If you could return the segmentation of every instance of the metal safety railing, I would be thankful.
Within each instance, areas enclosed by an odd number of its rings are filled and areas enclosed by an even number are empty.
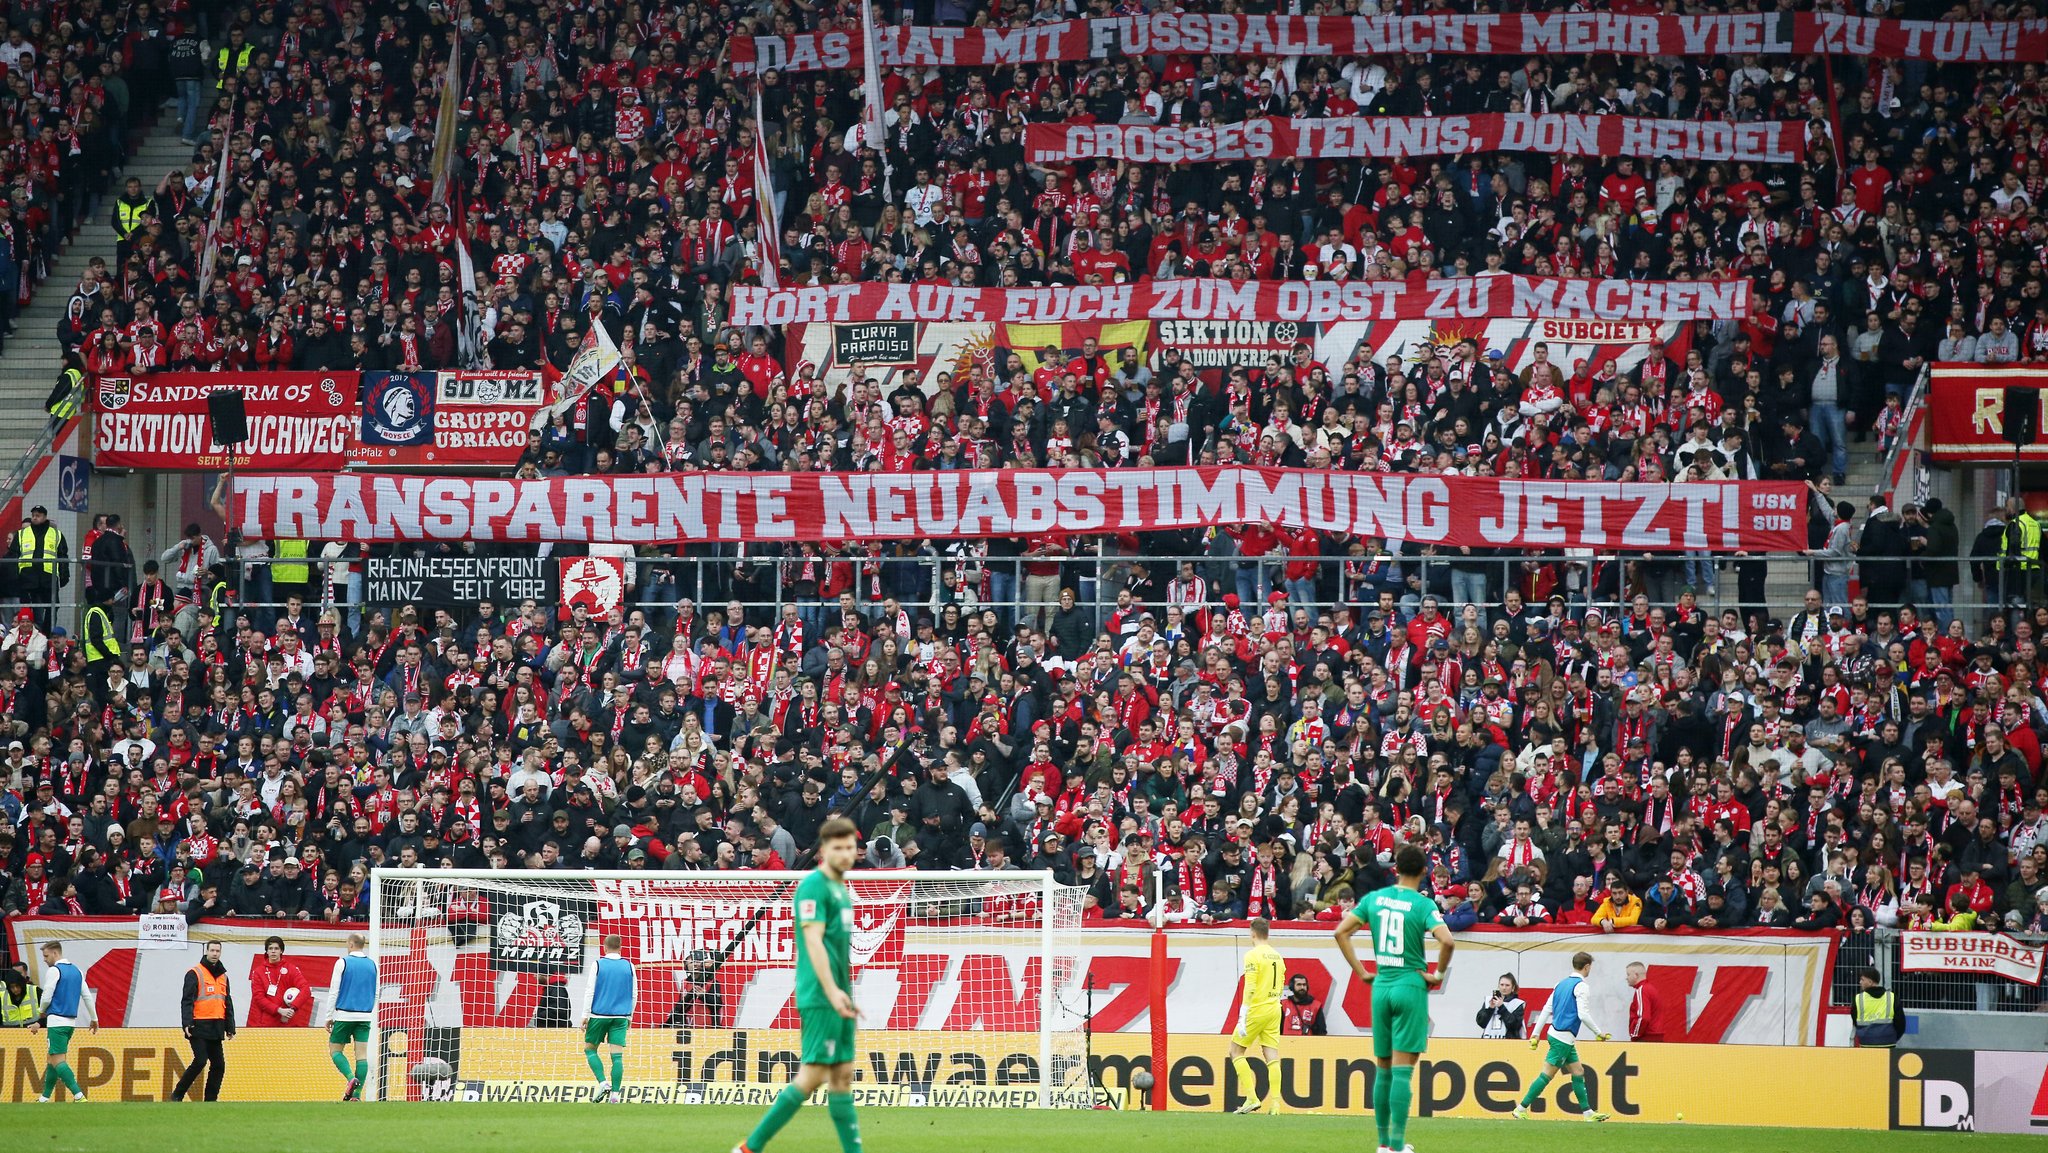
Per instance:
[[[2048,985],[2029,985],[1997,975],[1907,971],[1901,967],[1900,930],[1880,927],[1870,932],[1844,932],[1831,976],[1830,1004],[1847,1008],[1859,988],[1858,975],[1864,967],[1876,968],[1885,986],[1897,994],[1900,1005],[1909,1010],[1957,1010],[1978,1012],[2035,1013],[2048,1006]],[[2033,945],[2048,943],[2048,934],[2008,934],[2023,943]]]
[[[1902,500],[1915,503],[1923,503],[1928,495],[1929,481],[1919,445],[1923,442],[1921,434],[1926,420],[1926,405],[1931,379],[1931,365],[1922,367],[1904,402],[1900,427],[1881,461],[1877,492],[1887,497],[1894,508]]]
[[[6,508],[21,498],[33,483],[37,469],[50,454],[67,429],[78,418],[62,419],[54,416],[47,420],[28,447],[0,475],[0,508]],[[86,401],[86,389],[82,385],[71,392],[69,403],[72,412],[81,411]],[[0,523],[11,529],[14,525],[14,519],[0,518]]]
[[[2039,574],[2001,561],[1926,557],[1860,558],[1865,571],[1881,560],[1893,571],[1883,587],[1824,572],[1823,559],[1801,553],[1734,557],[1703,554],[1513,554],[1478,556],[1432,552],[1379,563],[1357,556],[1130,555],[1099,546],[1055,560],[936,551],[929,545],[875,558],[818,560],[805,580],[804,561],[730,545],[685,547],[681,555],[627,557],[624,601],[660,628],[671,623],[682,600],[707,613],[739,604],[749,624],[771,624],[788,604],[818,630],[837,622],[837,591],[844,588],[862,608],[892,600],[912,613],[993,610],[1004,628],[1022,621],[1047,626],[1061,610],[1063,590],[1099,621],[1115,609],[1121,589],[1164,618],[1187,600],[1173,585],[1189,565],[1203,586],[1199,600],[1213,610],[1233,593],[1249,616],[1264,612],[1272,592],[1284,593],[1288,609],[1371,611],[1388,595],[1402,615],[1413,614],[1431,597],[1456,622],[1470,605],[1483,615],[1513,590],[1539,609],[1557,595],[1571,614],[1627,612],[1639,598],[1667,610],[1689,591],[1701,609],[1763,619],[1790,617],[1809,588],[1822,591],[1824,603],[1849,605],[1860,592],[1873,614],[1910,604],[1942,626],[1959,616],[1974,633],[1991,614],[2017,611],[2040,598]],[[390,558],[381,548],[351,560],[243,558],[222,565],[237,607],[264,622],[286,603],[274,567],[304,568],[309,577],[299,588],[309,611],[339,610],[354,631],[372,614],[414,603],[431,624],[434,608],[447,608],[459,624],[485,599],[503,610],[554,599],[559,563],[530,551],[520,580],[487,575],[480,560],[476,579],[445,583],[374,579]],[[92,589],[79,559],[58,561],[71,580],[23,582],[18,561],[0,558],[0,604],[30,607],[43,627],[74,627],[86,603],[105,602],[124,631],[131,604],[118,590]],[[1960,580],[1954,585],[1930,583],[1927,570],[1952,563]],[[205,615],[196,602],[176,614],[181,632]],[[461,563],[478,560],[465,553],[433,555]]]

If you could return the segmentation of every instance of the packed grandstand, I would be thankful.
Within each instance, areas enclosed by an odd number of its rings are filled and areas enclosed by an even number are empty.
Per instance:
[[[172,373],[435,375],[531,388],[530,417],[473,461],[514,479],[1200,468],[1353,474],[1382,488],[1408,480],[1776,484],[1778,550],[1813,554],[1776,571],[1712,542],[1634,555],[1276,523],[1148,519],[1129,530],[660,541],[625,546],[249,533],[231,495],[167,549],[130,547],[117,517],[48,558],[34,517],[11,543],[17,615],[0,641],[0,912],[363,921],[375,866],[683,870],[797,867],[828,816],[852,816],[874,867],[1047,869],[1085,889],[1090,918],[1333,920],[1387,879],[1398,841],[1427,846],[1431,895],[1453,926],[2044,928],[2040,525],[2017,506],[1985,522],[1930,501],[1847,494],[1848,461],[1886,450],[1925,364],[2048,360],[2042,36],[1950,36],[1950,25],[2039,15],[2033,6],[1896,2],[1870,27],[1825,7],[1621,6],[1311,6],[1193,20],[1139,4],[918,2],[864,35],[859,5],[114,3],[10,8],[0,220],[22,293],[72,293],[60,335],[109,429]],[[1165,299],[1198,288],[1254,301],[1237,319],[1165,312],[888,326],[858,310],[878,300],[949,311],[1033,289],[1036,301]],[[1407,297],[1494,300],[1487,277],[1522,292],[1589,277],[1636,287],[1638,318],[1438,314]],[[192,152],[178,172],[122,172],[129,134],[170,117]],[[67,235],[113,227],[117,259],[44,275]],[[180,465],[131,427],[99,442],[142,468]],[[464,596],[449,575],[518,570],[539,583]],[[584,600],[551,565],[589,553],[608,562]],[[1288,301],[1386,302],[1323,324]],[[851,323],[768,321],[848,301]]]

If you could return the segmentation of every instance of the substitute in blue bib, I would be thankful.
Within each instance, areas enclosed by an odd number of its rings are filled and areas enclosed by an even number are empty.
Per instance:
[[[68,1061],[68,1052],[74,1029],[83,1022],[96,1034],[98,1027],[93,995],[86,985],[83,971],[63,956],[61,943],[50,941],[40,946],[44,964],[42,1013],[29,1029],[47,1028],[46,1068],[38,1101],[51,1101],[56,1086],[62,1084],[76,1101],[84,1101],[86,1097]]]
[[[1530,1032],[1530,1047],[1543,1043],[1541,1033],[1546,1020],[1549,1024],[1548,1051],[1543,1069],[1512,1113],[1517,1119],[1529,1119],[1531,1106],[1537,1102],[1560,1069],[1568,1073],[1584,1122],[1604,1122],[1611,1116],[1595,1110],[1576,1045],[1584,1037],[1607,1041],[1609,1034],[1594,1024],[1591,1015],[1592,990],[1587,981],[1595,958],[1583,950],[1572,957],[1573,974],[1559,982]]]
[[[344,1100],[360,1100],[369,1067],[367,1048],[378,995],[378,970],[376,962],[366,954],[367,940],[362,934],[351,934],[348,939],[348,952],[337,961],[329,981],[330,997],[327,1015],[331,1060],[347,1082]],[[350,1063],[351,1047],[354,1060]]]
[[[622,938],[615,933],[603,938],[602,949],[589,986],[590,994],[585,1016],[584,1044],[586,1059],[596,1079],[598,1096],[614,1103],[623,1100],[624,1053],[635,1000],[634,965],[622,957]],[[609,1051],[611,1072],[607,1082],[600,1045]]]

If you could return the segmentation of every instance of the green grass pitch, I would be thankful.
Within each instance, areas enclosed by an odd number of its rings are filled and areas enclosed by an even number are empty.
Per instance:
[[[668,1153],[727,1153],[759,1116],[752,1108],[438,1103],[404,1104],[88,1104],[0,1105],[0,1138],[13,1153],[89,1153],[140,1148],[230,1149],[256,1153],[417,1153],[421,1150],[562,1153],[655,1149]],[[1202,1113],[1142,1113],[899,1108],[862,1111],[863,1142],[870,1153],[1044,1153],[1090,1149],[1135,1153],[1169,1149],[1176,1153],[1370,1153],[1375,1139],[1370,1116],[1237,1116]],[[1419,1153],[1918,1153],[2048,1148],[2038,1138],[1938,1133],[1894,1133],[1567,1122],[1425,1119],[1411,1122],[1407,1137]],[[770,1153],[838,1153],[837,1141],[822,1108],[808,1108],[782,1132]]]

